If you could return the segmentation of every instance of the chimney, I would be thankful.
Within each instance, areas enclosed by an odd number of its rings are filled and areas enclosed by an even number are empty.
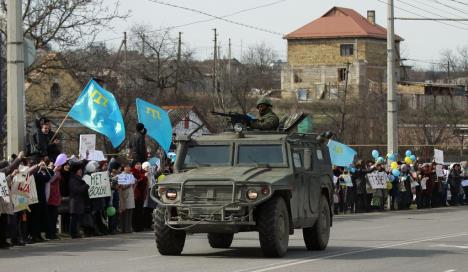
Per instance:
[[[375,10],[368,10],[367,13],[367,19],[370,23],[375,25]]]

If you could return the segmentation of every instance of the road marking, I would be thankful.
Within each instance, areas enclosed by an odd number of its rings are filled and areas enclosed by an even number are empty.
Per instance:
[[[464,249],[468,249],[468,246],[451,245],[446,244],[436,244],[438,245],[433,245],[433,247],[442,247],[453,248]]]
[[[365,249],[358,250],[341,253],[329,255],[318,258],[302,258],[291,261],[279,263],[277,265],[273,264],[271,266],[254,270],[245,270],[243,271],[258,272],[262,272],[275,270],[288,267],[302,264],[306,263],[315,262],[323,260],[341,256],[350,255],[382,249],[395,247],[405,245],[420,243],[430,241],[438,240],[462,236],[467,236],[468,233],[456,233],[435,237],[431,237],[423,238],[415,240],[411,240],[403,241],[398,243],[394,243],[384,244]]]
[[[152,255],[148,256],[143,256],[131,258],[128,259],[128,261],[134,261],[148,259],[155,257],[159,257],[161,255]]]
[[[451,269],[449,270],[443,271],[446,272],[455,272],[457,270]]]

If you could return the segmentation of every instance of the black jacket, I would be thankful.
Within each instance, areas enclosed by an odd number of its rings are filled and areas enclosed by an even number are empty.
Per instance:
[[[69,196],[70,214],[83,214],[85,209],[85,204],[88,198],[88,190],[89,186],[85,182],[80,176],[71,173],[69,183]]]
[[[129,141],[129,147],[133,160],[137,161],[142,162],[146,161],[147,157],[147,153],[145,139],[145,134],[144,134],[140,132],[135,132],[131,137]]]

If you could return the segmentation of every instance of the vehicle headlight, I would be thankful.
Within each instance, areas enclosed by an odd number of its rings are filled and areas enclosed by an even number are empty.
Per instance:
[[[246,195],[249,200],[256,200],[258,196],[258,195],[257,191],[253,189],[249,189],[249,191],[248,189]]]
[[[165,191],[165,195],[168,200],[176,200],[177,196],[177,191],[174,189],[168,189]]]

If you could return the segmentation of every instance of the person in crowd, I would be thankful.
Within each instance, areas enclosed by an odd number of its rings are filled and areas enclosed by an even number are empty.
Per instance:
[[[70,160],[70,172],[69,187],[70,223],[70,236],[73,238],[81,238],[80,228],[82,217],[85,211],[85,203],[88,197],[88,192],[89,186],[82,178],[83,175],[82,162],[77,160]]]
[[[450,205],[457,206],[461,204],[462,204],[460,194],[461,196],[461,187],[462,177],[461,166],[459,163],[455,163],[449,173],[448,178],[448,182],[450,187],[451,197]]]
[[[30,211],[29,230],[32,243],[43,242],[42,232],[47,232],[48,220],[48,207],[47,205],[50,194],[50,182],[54,174],[53,170],[48,168],[49,161],[47,157],[39,162],[40,163],[29,168],[29,175],[34,177],[37,193],[38,202],[34,204],[29,205],[31,212]]]
[[[142,164],[142,168],[145,172],[145,175],[148,181],[148,187],[144,203],[144,225],[145,229],[151,229],[152,227],[152,213],[155,208],[156,208],[157,203],[151,198],[150,193],[152,187],[156,185],[157,181],[156,174],[157,176],[157,166],[152,166],[149,162],[145,162]]]
[[[119,205],[120,219],[121,229],[123,233],[132,233],[132,217],[133,211],[135,207],[134,188],[136,180],[131,171],[131,167],[129,163],[124,164],[123,171],[118,177],[119,197]]]
[[[134,193],[135,203],[135,209],[133,213],[133,231],[139,232],[144,230],[144,218],[145,220],[144,211],[144,203],[147,195],[148,185],[148,179],[145,170],[142,169],[142,165],[140,162],[136,162],[134,166],[131,171],[135,179]]]
[[[172,134],[172,139],[171,144],[169,150],[169,151],[173,152],[177,152],[176,151],[177,146],[175,142],[176,142],[176,140],[177,134],[175,133]]]
[[[462,186],[464,193],[465,198],[464,201],[465,204],[468,204],[468,161],[462,161],[460,164],[461,168],[462,184]]]
[[[85,225],[84,229],[87,236],[100,236],[108,232],[107,228],[103,222],[103,217],[106,206],[106,197],[94,197],[88,199],[86,204],[85,220]],[[85,175],[91,176],[92,174],[100,171],[100,164],[95,161],[87,161],[85,168]]]
[[[30,143],[30,153],[34,159],[34,163],[38,162],[41,158],[49,156],[49,158],[54,160],[59,153],[60,148],[59,147],[60,141],[54,133],[50,129],[50,121],[44,119],[40,125],[40,130],[33,134]]]
[[[366,176],[367,172],[365,168],[364,164],[362,160],[360,160],[355,164],[355,168],[354,173],[352,173],[353,184],[355,184],[356,192],[356,212],[369,212],[369,207],[367,204],[367,189],[366,191],[367,180]]]
[[[110,201],[108,205],[114,207],[118,212],[119,208],[119,194],[118,175],[120,174],[120,170],[121,166],[115,157],[110,159],[108,168],[111,185],[111,196]],[[110,234],[117,234],[119,231],[118,227],[119,223],[118,218],[118,213],[108,217],[108,226]]]
[[[55,165],[53,177],[51,179],[49,183],[50,185],[50,190],[49,197],[47,201],[48,222],[47,226],[47,230],[46,239],[56,240],[60,238],[57,235],[57,230],[56,226],[58,218],[58,208],[61,204],[61,199],[60,184],[62,181],[62,177],[61,173],[62,167],[66,162],[67,158],[66,154],[61,153],[57,158],[54,164]]]
[[[137,123],[136,127],[136,131],[131,137],[129,140],[129,144],[130,154],[132,161],[133,164],[137,162],[142,163],[147,160],[147,150],[145,138],[146,138],[146,134],[147,130],[146,129],[142,123]]]
[[[279,125],[279,119],[276,114],[272,111],[272,107],[273,107],[272,103],[269,99],[264,97],[265,98],[260,98],[257,102],[257,109],[259,113],[259,118],[255,120],[250,123],[250,128],[254,129],[265,130],[277,130],[277,129]]]
[[[385,201],[386,197],[387,189],[375,189],[372,196],[372,206],[376,209],[380,211],[384,211],[385,209]],[[385,170],[382,164],[382,162],[378,161],[369,169],[373,172],[385,172]]]
[[[11,219],[11,214],[13,214],[13,208],[11,203],[5,203],[1,197],[0,200],[0,249],[7,249],[13,245],[7,241],[9,231],[8,224]],[[10,163],[7,161],[1,162],[0,165],[1,165],[0,172],[4,173],[7,177],[13,173],[18,167],[22,161],[25,156],[24,152],[20,152],[17,157],[14,161]]]
[[[410,168],[411,167],[406,164],[402,164],[400,168],[401,176],[400,174],[398,186],[399,196],[398,207],[400,210],[404,210],[409,209],[413,199],[413,197],[411,189],[411,185],[413,181],[412,177],[410,173]]]
[[[59,206],[58,211],[61,217],[61,229],[63,234],[69,234],[70,232],[69,226],[70,222],[69,201],[69,182],[71,174],[69,161],[67,160],[60,168],[60,181],[59,186],[61,198],[61,202]]]
[[[432,168],[432,165],[428,163],[424,163],[420,169],[419,180],[420,178],[421,190],[421,200],[422,208],[428,208],[432,207],[432,196],[434,188],[435,173]]]

